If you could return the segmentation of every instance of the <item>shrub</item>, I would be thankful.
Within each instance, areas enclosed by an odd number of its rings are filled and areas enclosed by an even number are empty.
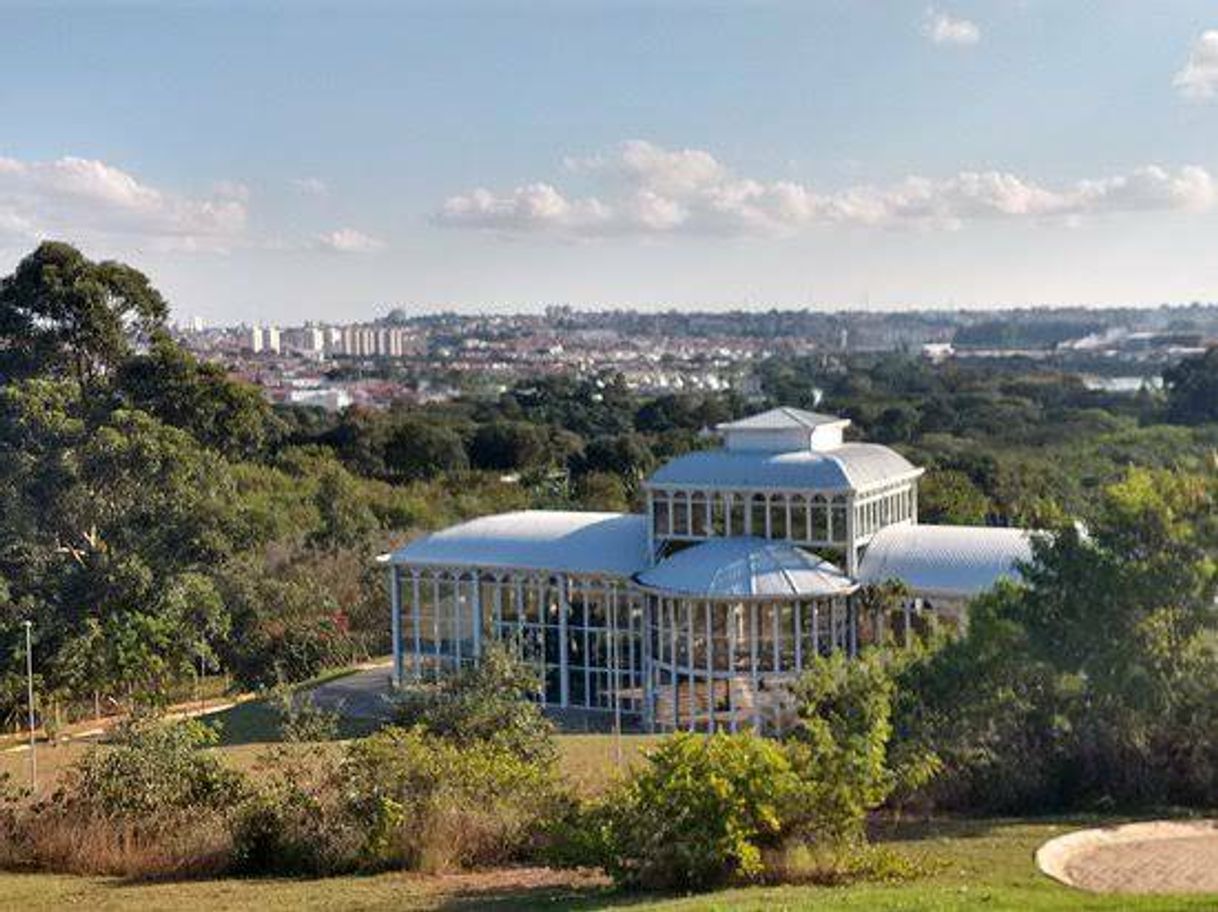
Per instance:
[[[296,694],[290,686],[281,684],[273,688],[269,702],[276,715],[281,740],[287,742],[316,742],[333,740],[338,736],[339,724],[339,713],[323,710],[315,704],[308,694]]]
[[[935,767],[925,759],[908,755],[900,770],[892,761],[889,749],[892,733],[893,680],[879,653],[869,652],[852,659],[839,652],[827,657],[816,657],[792,689],[798,708],[798,722],[789,735],[786,752],[801,781],[798,806],[789,809],[789,824],[802,838],[838,843],[862,843],[866,812],[883,804],[902,780],[911,778],[917,771],[928,775]]]
[[[170,723],[145,719],[124,723],[112,731],[106,741],[93,747],[65,776],[63,782],[46,803],[29,809],[21,828],[33,862],[44,867],[75,872],[140,876],[210,872],[223,867],[229,850],[228,817],[244,793],[243,776],[226,768],[205,748],[215,743],[216,732],[196,721]]]
[[[538,693],[539,683],[533,669],[520,662],[500,644],[489,644],[479,662],[435,683],[414,685],[405,689],[397,698],[396,720],[405,727],[420,726],[432,735],[463,745],[492,741],[528,763],[552,764],[557,757],[553,726],[532,698]]]
[[[530,762],[502,744],[491,740],[462,746],[413,730],[390,728],[353,744],[341,772],[353,797],[349,807],[366,828],[365,857],[374,866],[392,865],[420,870],[438,870],[519,860],[531,845],[541,825],[560,798],[550,766]]]
[[[219,742],[216,730],[196,720],[165,722],[153,719],[137,719],[117,725],[105,740],[87,752],[70,772],[67,783],[58,790],[52,800],[85,815],[144,820],[169,812],[231,808],[241,793],[241,775],[225,767],[216,756],[203,750]]]
[[[349,744],[339,765],[320,764],[285,750],[278,755],[276,772],[261,793],[244,807],[234,832],[234,865],[244,873],[327,873],[394,868],[433,871],[522,860],[535,845],[544,822],[564,800],[549,767],[530,762],[491,740],[463,745],[416,730],[391,727]]]
[[[677,734],[663,741],[632,776],[614,789],[585,818],[588,860],[597,860],[618,883],[651,888],[708,889],[730,881],[757,879],[761,875],[763,851],[780,847],[784,837],[784,809],[797,799],[800,783],[779,743],[749,734],[718,734],[707,736]]]
[[[346,795],[332,755],[318,751],[304,751],[280,746],[261,758],[263,775],[257,792],[246,801],[234,819],[231,867],[234,872],[244,874],[336,874],[357,869],[361,863],[360,852],[364,837],[345,805]]]
[[[797,843],[774,853],[767,853],[765,860],[765,881],[772,883],[836,886],[862,881],[892,883],[904,882],[931,873],[937,866],[923,858],[913,858],[884,846],[871,845],[864,842],[854,842],[847,844],[815,844]]]

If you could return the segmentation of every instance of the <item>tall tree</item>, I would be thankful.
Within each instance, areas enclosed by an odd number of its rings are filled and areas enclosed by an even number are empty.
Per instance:
[[[164,328],[168,305],[140,271],[114,261],[93,262],[67,243],[46,241],[19,263],[16,272],[0,281],[0,375],[12,378],[55,375],[73,378],[86,391],[108,376],[129,356],[134,346],[148,341],[156,331]]]
[[[1174,420],[1189,424],[1218,421],[1218,347],[1212,347],[1202,354],[1184,359],[1163,372],[1163,379],[1167,391],[1169,411]]]

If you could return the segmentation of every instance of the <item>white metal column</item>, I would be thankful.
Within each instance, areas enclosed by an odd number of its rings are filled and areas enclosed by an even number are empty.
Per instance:
[[[390,564],[388,569],[389,577],[391,609],[391,629],[393,656],[393,686],[401,687],[403,675],[403,658],[401,620],[401,586],[398,566]]]

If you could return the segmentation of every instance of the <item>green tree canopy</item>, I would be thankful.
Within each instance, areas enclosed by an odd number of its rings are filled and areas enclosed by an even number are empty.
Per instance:
[[[138,343],[147,342],[156,331],[163,329],[168,305],[141,272],[112,261],[94,263],[68,244],[46,241],[19,263],[16,272],[0,281],[0,376],[23,377],[56,375],[70,377],[85,389],[114,373]]]
[[[1162,372],[1168,398],[1169,413],[1177,421],[1190,424],[1218,421],[1218,347],[1212,347],[1203,354],[1187,358]]]

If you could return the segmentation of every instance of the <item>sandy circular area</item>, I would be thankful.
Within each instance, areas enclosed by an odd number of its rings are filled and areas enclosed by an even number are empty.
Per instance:
[[[1066,884],[1095,892],[1128,893],[1218,893],[1218,820],[1158,821],[1076,831],[1048,841],[1036,853],[1037,866],[1046,874]]]

